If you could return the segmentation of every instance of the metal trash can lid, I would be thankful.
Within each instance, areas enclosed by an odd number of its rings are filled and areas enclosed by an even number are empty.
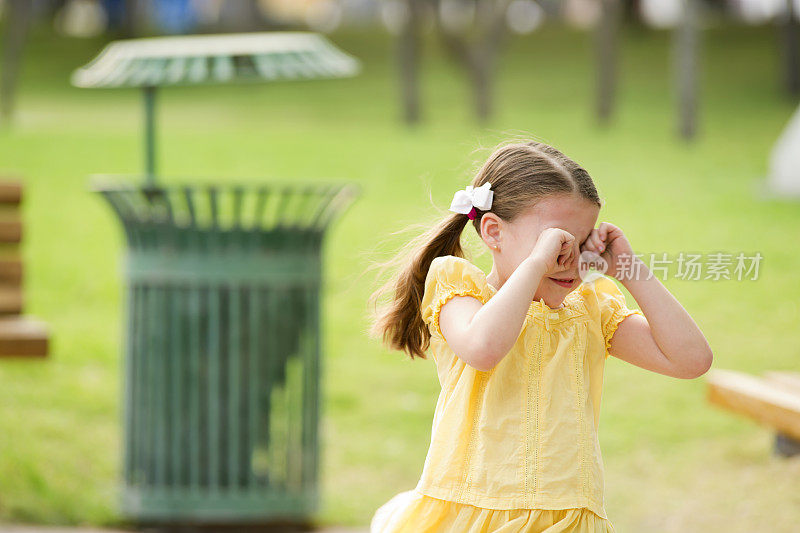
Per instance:
[[[91,177],[89,190],[103,195],[126,226],[145,226],[150,229],[160,225],[168,227],[213,231],[242,230],[264,232],[293,230],[321,233],[352,204],[362,191],[361,185],[355,182],[307,181],[253,183],[249,182],[232,182],[220,183],[196,181],[163,185],[137,185],[119,180],[117,176],[97,174]]]

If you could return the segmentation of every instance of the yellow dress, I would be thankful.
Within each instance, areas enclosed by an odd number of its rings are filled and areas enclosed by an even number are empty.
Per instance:
[[[604,276],[590,282],[583,282],[566,296],[562,307],[553,310],[541,300],[532,302],[516,343],[500,363],[488,371],[475,370],[454,354],[442,335],[438,320],[441,307],[454,296],[472,296],[485,303],[498,291],[486,281],[486,274],[466,259],[449,255],[435,258],[427,275],[420,312],[432,335],[429,353],[435,362],[441,389],[433,418],[431,441],[418,486],[396,495],[374,512],[370,526],[371,533],[477,532],[549,532],[614,533],[614,529],[604,509],[604,472],[597,432],[605,361],[612,336],[621,320],[641,310],[627,308],[624,296],[612,279]]]

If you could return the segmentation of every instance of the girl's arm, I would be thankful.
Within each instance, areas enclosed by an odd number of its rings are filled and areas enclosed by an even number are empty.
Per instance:
[[[511,350],[519,335],[536,290],[546,274],[567,269],[577,260],[577,247],[571,234],[561,229],[549,228],[542,232],[531,254],[524,259],[492,298],[484,304],[470,296],[456,296],[448,300],[442,307],[439,314],[439,327],[448,345],[459,358],[477,370],[490,371]]]
[[[710,368],[713,358],[712,350],[702,332],[689,314],[656,276],[652,276],[646,264],[633,254],[629,243],[619,228],[605,222],[593,231],[584,248],[601,253],[608,260],[609,270],[633,296],[645,316],[631,315],[620,322],[611,340],[609,351],[612,355],[642,368],[673,377],[691,379],[701,376]],[[630,264],[632,275],[621,275],[617,266],[619,256],[626,252],[632,260]]]

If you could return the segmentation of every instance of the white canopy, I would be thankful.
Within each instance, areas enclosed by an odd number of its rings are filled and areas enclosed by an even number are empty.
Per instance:
[[[333,78],[354,76],[361,69],[358,60],[337,48],[321,34],[310,32],[289,32],[280,31],[234,34],[176,36],[133,39],[110,42],[91,63],[74,71],[71,80],[73,85],[85,88],[116,87],[136,87],[278,80]]]

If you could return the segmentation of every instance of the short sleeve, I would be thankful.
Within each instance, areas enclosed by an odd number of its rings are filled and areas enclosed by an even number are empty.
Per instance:
[[[424,292],[420,308],[423,321],[441,336],[442,335],[439,324],[439,316],[441,308],[446,302],[455,296],[472,296],[485,304],[493,294],[486,278],[484,272],[464,258],[448,255],[435,258],[432,262],[426,277]]]
[[[625,296],[614,281],[605,275],[595,280],[595,291],[597,295],[599,304],[602,331],[605,342],[605,357],[608,358],[610,354],[609,351],[611,340],[619,324],[627,317],[634,314],[638,314],[644,316],[641,310],[627,307]]]

